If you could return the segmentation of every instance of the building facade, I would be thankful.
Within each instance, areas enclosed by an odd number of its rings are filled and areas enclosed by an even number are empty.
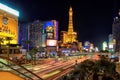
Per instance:
[[[46,48],[47,44],[47,40],[50,39],[48,40],[53,39],[58,40],[58,24],[56,20],[46,21],[42,21],[36,20],[38,21],[35,21],[31,23],[20,24],[19,27],[19,42],[23,47],[24,48],[28,48],[28,50],[32,49],[33,48],[43,49]],[[26,44],[25,43],[26,41],[30,43]]]
[[[19,12],[16,10],[8,6],[1,3],[0,4],[0,37],[1,41],[0,43],[1,47],[0,50],[1,56],[8,57],[14,57],[19,55],[21,47],[18,43],[18,22]]]
[[[28,39],[30,42],[29,48],[31,49],[35,47],[38,47],[36,48],[41,47],[42,47],[42,34],[44,22],[40,21],[35,21],[29,25],[28,28],[28,32],[29,36],[28,34]]]
[[[115,45],[116,43],[114,38],[113,40],[113,34],[109,34],[108,38],[109,40],[108,44],[109,50],[109,51],[113,53],[115,50]]]
[[[46,37],[45,36],[46,40],[45,38],[46,43],[45,41],[47,51],[48,53],[52,51],[57,51],[58,41],[58,21],[54,20],[50,21],[47,21],[44,26],[44,29]]]
[[[11,8],[1,3],[0,4],[0,37],[3,38],[10,37],[13,39],[9,42],[12,44],[18,44],[18,20],[19,12],[18,11]],[[8,41],[6,40],[5,39],[3,44],[5,45],[8,44]]]
[[[119,14],[119,17],[115,17],[113,22],[113,29],[112,30],[113,30],[113,39],[115,39],[115,51],[117,51],[117,52],[120,51],[120,14]],[[120,12],[119,12],[120,13]]]

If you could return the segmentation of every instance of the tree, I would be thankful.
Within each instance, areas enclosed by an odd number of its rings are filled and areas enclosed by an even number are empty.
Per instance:
[[[107,50],[100,50],[101,53],[109,53],[109,51]]]
[[[76,75],[78,77],[79,75],[80,79],[81,80],[85,80],[85,78],[88,80],[88,77],[89,79],[90,75],[92,75],[92,74],[94,71],[93,72],[95,63],[93,61],[89,60],[86,60],[84,61],[80,64],[78,64],[73,73],[75,77]]]
[[[31,57],[34,62],[35,65],[36,63],[36,52],[39,51],[35,48],[33,48],[30,52]]]
[[[14,40],[13,39],[13,37],[6,37],[6,41],[8,41],[8,45],[10,45],[10,41]]]
[[[86,61],[82,62],[80,68],[84,70],[86,78],[88,79],[93,72],[94,74],[94,67],[95,63],[91,60],[84,60]]]
[[[103,58],[102,59],[96,62],[94,69],[95,73],[99,76],[107,76],[105,75],[109,76],[108,75],[115,78],[116,70],[116,64],[107,60],[108,59]]]
[[[80,80],[87,80],[91,77],[93,76],[93,80],[98,80],[99,75],[100,76],[105,78],[110,77],[112,78],[110,79],[119,80],[120,80],[120,75],[119,75],[117,71],[116,73],[116,64],[113,62],[108,61],[106,58],[101,58],[101,60],[99,60],[95,62],[94,62],[90,60],[86,60],[79,64],[77,65],[79,66],[75,67],[75,70],[73,72],[73,76],[78,76],[79,75],[80,76]]]
[[[13,39],[13,37],[6,37],[6,41],[8,41],[8,51],[7,55],[8,53],[8,58],[9,58],[10,46],[10,41],[14,40]]]
[[[27,40],[24,40],[24,44],[26,45],[26,49],[28,52],[28,43],[29,45],[31,41]]]
[[[3,42],[4,44],[4,38],[1,38],[0,36],[0,53],[2,53],[1,46]]]

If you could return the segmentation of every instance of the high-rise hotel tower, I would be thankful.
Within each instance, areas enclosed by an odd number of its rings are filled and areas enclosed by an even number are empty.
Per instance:
[[[113,23],[112,28],[113,38],[115,41],[114,40],[115,44],[115,51],[118,51],[116,52],[120,51],[120,9],[119,11],[118,15],[119,13],[118,17],[115,17]]]

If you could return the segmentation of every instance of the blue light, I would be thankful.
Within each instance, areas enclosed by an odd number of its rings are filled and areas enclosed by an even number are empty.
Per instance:
[[[0,9],[1,9],[12,14],[16,16],[19,16],[19,12],[18,11],[11,8],[1,3],[0,4]]]
[[[50,21],[48,23],[47,21],[44,25],[44,29],[46,29],[47,26],[49,26],[53,27],[54,26],[54,22]]]

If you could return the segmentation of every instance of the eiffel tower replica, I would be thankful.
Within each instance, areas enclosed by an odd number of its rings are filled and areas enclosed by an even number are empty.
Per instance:
[[[68,28],[68,32],[66,31],[61,31],[61,37],[60,35],[63,47],[65,45],[73,44],[71,43],[76,42],[77,42],[77,34],[78,33],[74,32],[73,27],[73,11],[71,6],[70,5],[69,14],[69,21]]]

